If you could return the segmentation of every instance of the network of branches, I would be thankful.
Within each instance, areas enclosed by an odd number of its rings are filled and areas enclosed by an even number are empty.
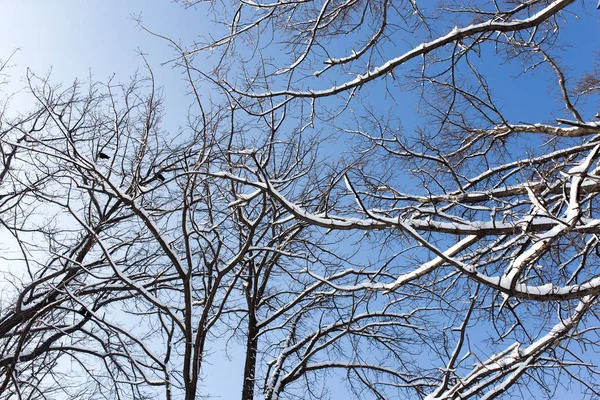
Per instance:
[[[597,22],[599,13],[589,1],[557,0],[497,1],[332,0],[234,1],[228,2],[186,2],[180,5],[214,22],[213,37],[169,38],[140,21],[141,27],[176,54],[166,67],[179,69],[187,79],[190,114],[175,130],[162,121],[169,112],[151,66],[128,82],[78,82],[66,88],[30,72],[26,77],[31,109],[11,111],[8,100],[0,104],[0,235],[2,243],[0,293],[0,399],[210,399],[210,377],[229,374],[242,399],[432,399],[553,398],[569,393],[577,398],[600,398],[599,338],[600,253],[600,67],[588,39],[577,34],[578,24]]]

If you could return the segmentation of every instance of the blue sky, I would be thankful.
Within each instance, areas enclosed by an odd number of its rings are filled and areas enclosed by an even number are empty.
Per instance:
[[[124,77],[129,76],[134,68],[142,65],[137,55],[138,50],[148,53],[153,60],[166,61],[172,53],[157,39],[140,30],[134,19],[140,15],[147,27],[174,38],[187,38],[202,34],[203,21],[197,21],[198,15],[176,4],[166,1],[122,1],[110,0],[98,2],[66,1],[51,2],[45,1],[17,2],[2,0],[1,4],[3,15],[3,22],[0,26],[1,41],[0,46],[0,54],[6,54],[16,48],[22,48],[14,62],[21,68],[27,67],[44,72],[52,65],[56,79],[68,79],[77,76],[86,76],[91,68],[96,78],[103,79],[115,73]]]
[[[21,1],[0,0],[2,19],[0,26],[0,59],[5,60],[14,50],[19,49],[13,57],[10,71],[11,85],[2,89],[3,94],[12,93],[24,86],[23,78],[28,68],[36,74],[43,76],[51,71],[51,83],[68,85],[76,79],[88,81],[91,73],[93,80],[106,82],[114,73],[116,82],[126,82],[135,71],[145,69],[139,51],[145,53],[159,84],[163,89],[169,111],[167,122],[176,121],[179,116],[185,116],[188,102],[183,95],[185,91],[185,84],[180,70],[174,70],[170,65],[160,66],[165,62],[171,60],[175,54],[163,40],[153,37],[140,29],[135,20],[139,15],[146,27],[176,40],[183,39],[189,42],[197,38],[209,24],[202,20],[201,14],[185,9],[181,5],[166,1],[119,1],[115,0],[91,1]],[[12,101],[12,110],[26,107],[26,103]]]

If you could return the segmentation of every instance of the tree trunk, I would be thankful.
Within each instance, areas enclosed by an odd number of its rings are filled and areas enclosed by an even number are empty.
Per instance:
[[[258,339],[257,335],[258,333],[256,317],[252,309],[248,319],[248,327],[246,351],[244,370],[244,374],[242,394],[241,400],[253,400],[254,396],[255,380],[255,373]]]

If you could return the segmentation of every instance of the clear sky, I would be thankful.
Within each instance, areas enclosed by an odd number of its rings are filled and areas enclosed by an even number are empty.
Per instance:
[[[171,119],[167,115],[167,120],[176,121],[175,114],[179,109],[185,116],[188,102],[183,98],[185,87],[180,71],[161,64],[172,59],[175,54],[163,40],[153,37],[140,29],[135,20],[139,15],[146,27],[166,36],[189,43],[204,32],[209,25],[206,20],[198,20],[201,14],[169,1],[120,1],[116,0],[86,1],[65,0],[57,1],[22,1],[0,0],[2,19],[0,26],[0,59],[5,60],[15,49],[19,49],[12,59],[10,72],[11,86],[3,88],[2,93],[11,93],[24,86],[23,77],[28,68],[38,75],[45,75],[51,70],[51,82],[68,85],[76,79],[89,81],[90,72],[94,80],[105,81],[114,74],[116,81],[125,82],[136,71],[144,68],[139,52],[145,53],[156,76],[158,84],[163,87]],[[13,103],[13,110],[25,105]]]
[[[127,77],[136,66],[141,66],[136,50],[148,53],[153,60],[166,61],[171,53],[167,47],[157,39],[140,30],[135,21],[135,16],[141,16],[147,27],[172,38],[189,40],[194,35],[202,35],[202,26],[207,26],[206,21],[197,21],[199,15],[169,1],[120,1],[114,0],[92,1],[77,1],[71,0],[18,2],[7,0],[1,0],[2,20],[0,27],[0,54],[8,54],[15,48],[21,49],[14,63],[21,68],[29,67],[37,71],[45,71],[52,66],[57,78],[64,79],[87,75],[90,68],[96,78],[101,79],[115,73]]]

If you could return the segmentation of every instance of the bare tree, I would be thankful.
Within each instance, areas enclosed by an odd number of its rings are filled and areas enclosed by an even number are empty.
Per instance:
[[[595,355],[598,348],[597,298],[600,292],[597,201],[600,122],[596,118],[600,77],[589,56],[580,53],[576,61],[591,68],[570,79],[564,30],[586,12],[581,4],[567,0],[494,3],[453,1],[422,5],[412,1],[325,1],[319,2],[185,3],[198,8],[210,6],[223,26],[222,35],[190,47],[162,36],[178,55],[174,62],[185,74],[192,100],[189,116],[176,136],[161,124],[165,109],[151,70],[129,83],[77,83],[64,89],[34,75],[27,76],[35,111],[14,121],[2,116],[1,220],[5,230],[14,236],[18,255],[9,261],[23,266],[23,275],[12,274],[12,285],[0,308],[0,398],[199,398],[211,396],[204,384],[216,373],[210,364],[212,348],[222,346],[243,364],[243,375],[232,377],[243,399],[404,398],[451,399],[526,395],[553,397],[566,384],[581,397],[600,395]],[[502,98],[503,74],[521,83],[532,76],[545,82],[556,98],[524,95],[528,108],[515,111]],[[212,53],[213,69],[204,70],[195,57]]]
[[[268,119],[252,126],[237,120],[235,107],[202,104],[196,97],[198,112],[176,138],[161,131],[162,101],[150,69],[148,78],[136,78],[129,84],[77,83],[63,90],[51,85],[47,77],[28,76],[30,92],[41,111],[13,128],[20,139],[13,142],[4,137],[13,154],[11,178],[24,187],[10,204],[16,211],[13,223],[4,226],[17,238],[20,255],[10,261],[27,267],[24,276],[13,275],[14,289],[2,309],[0,322],[2,353],[0,363],[2,398],[141,398],[156,397],[193,399],[204,395],[204,377],[214,375],[205,360],[214,345],[227,340],[241,343],[232,347],[245,359],[244,376],[238,379],[244,399],[254,398],[257,361],[289,333],[289,326],[322,310],[332,313],[336,308],[323,302],[332,295],[320,289],[326,285],[303,273],[307,263],[321,264],[322,241],[305,233],[306,223],[293,219],[285,208],[260,191],[246,192],[244,184],[226,178],[231,171],[250,180],[267,175],[278,181],[276,187],[287,188],[298,183],[311,169],[311,143],[306,148],[296,142],[278,140],[278,126]],[[269,129],[268,137],[252,140],[253,129]]]
[[[330,275],[306,272],[329,287],[340,300],[383,296],[407,310],[438,310],[434,316],[413,333],[413,341],[431,356],[412,357],[411,364],[394,363],[389,370],[398,376],[415,376],[401,385],[356,372],[351,362],[337,362],[332,352],[312,368],[306,359],[286,368],[286,378],[274,380],[264,388],[266,398],[285,397],[284,385],[314,372],[341,367],[353,372],[345,381],[351,388],[361,386],[376,398],[411,396],[433,398],[489,398],[526,390],[552,397],[559,386],[577,381],[580,393],[593,397],[599,394],[594,358],[598,323],[596,312],[600,284],[597,266],[598,202],[598,68],[593,66],[594,54],[567,50],[584,42],[569,42],[561,34],[580,18],[596,18],[582,3],[566,0],[495,3],[451,1],[435,5],[371,1],[276,2],[235,2],[213,8],[220,22],[227,15],[226,34],[180,52],[185,67],[222,88],[223,92],[249,115],[258,118],[274,113],[288,120],[287,128],[299,126],[301,131],[335,143],[335,150],[324,149],[316,156],[320,160],[340,160],[325,184],[323,175],[304,182],[307,189],[317,185],[322,193],[308,198],[277,187],[277,181],[266,176],[251,181],[230,171],[227,177],[270,196],[297,219],[324,232],[347,232],[346,242],[372,252],[372,261],[359,257],[345,258],[348,268]],[[509,75],[516,83],[535,78],[557,95],[553,100],[512,90],[509,99],[527,98],[518,113],[499,94]],[[218,66],[212,74],[194,69],[194,55],[211,51]],[[285,343],[278,359],[285,359],[291,345]],[[358,344],[352,354],[360,354],[370,348]],[[569,68],[576,68],[579,77],[569,80]],[[395,337],[379,331],[372,339]],[[408,103],[419,109],[420,123]],[[584,62],[589,71],[580,72]]]

